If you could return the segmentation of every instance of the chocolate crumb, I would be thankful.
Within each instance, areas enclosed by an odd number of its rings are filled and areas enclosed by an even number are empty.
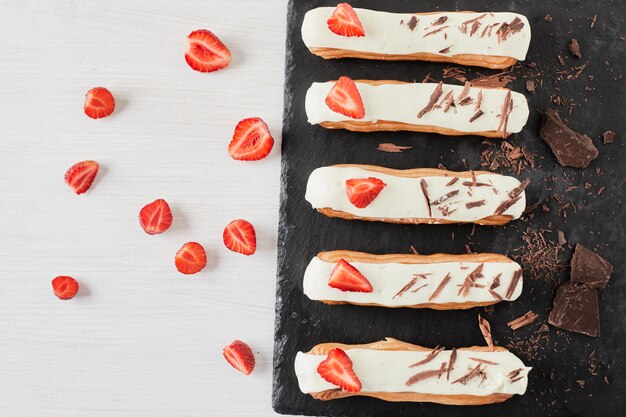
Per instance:
[[[559,230],[557,233],[558,238],[558,242],[559,246],[562,246],[566,244],[567,242],[564,232]]]
[[[608,130],[602,134],[603,142],[604,144],[608,144],[613,143],[613,142],[615,138],[616,134],[614,131]]]
[[[557,58],[560,64],[561,65],[565,65],[566,62],[565,61],[564,57],[562,55],[558,55]]]
[[[569,49],[572,54],[573,55],[578,58],[581,58],[580,46],[577,40],[578,39],[572,38],[568,46]]]
[[[529,311],[523,315],[507,323],[507,324],[513,331],[533,323],[540,316],[532,311]]]
[[[392,143],[383,143],[379,144],[377,149],[380,151],[392,153],[399,153],[404,151],[405,150],[411,149],[414,147],[410,146],[402,146],[396,145]]]
[[[550,14],[546,14],[548,15],[545,15],[544,20],[549,23],[551,23],[553,20],[552,16]]]
[[[549,108],[543,115],[542,125],[539,134],[542,139],[547,143],[556,157],[558,162],[563,166],[568,166],[578,168],[586,168],[592,160],[596,158],[599,152],[589,137],[578,133],[574,131],[564,124],[557,112]]]
[[[527,91],[531,94],[535,94],[535,82],[532,80],[527,80],[526,83],[526,87]]]
[[[597,20],[597,15],[594,14],[594,15],[591,20],[590,27],[590,28],[594,28]]]

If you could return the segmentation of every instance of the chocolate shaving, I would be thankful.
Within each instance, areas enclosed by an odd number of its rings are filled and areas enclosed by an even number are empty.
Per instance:
[[[476,111],[480,110],[481,104],[482,104],[483,96],[482,89],[480,89],[477,96],[477,99],[474,110]]]
[[[520,200],[521,196],[525,189],[529,184],[530,180],[531,179],[527,178],[517,187],[508,193],[509,199],[505,200],[495,209],[494,215],[498,216],[503,214],[511,207]]]
[[[549,23],[551,23],[553,21],[553,17],[549,14],[547,14],[546,16],[545,14],[544,20]]]
[[[418,382],[431,378],[438,377],[444,373],[446,370],[443,366],[438,369],[432,370],[428,370],[417,373],[407,380],[406,386],[410,386]]]
[[[418,113],[417,118],[420,118],[430,111],[443,93],[443,83],[439,82],[432,93],[426,106]]]
[[[496,292],[493,289],[489,288],[488,290],[489,292],[494,298],[495,299],[499,301],[502,301],[502,297]]]
[[[532,311],[528,311],[528,312],[521,316],[507,323],[507,327],[508,325],[513,331],[533,323],[540,316]]]
[[[515,290],[522,275],[522,271],[521,269],[514,272],[512,279],[505,295],[506,298],[509,299],[511,298]]]
[[[412,16],[408,22],[407,25],[410,30],[413,31],[417,25],[417,24],[419,20],[415,17],[417,16]]]
[[[446,374],[446,379],[448,382],[450,378],[450,374],[453,369],[453,366],[456,360],[457,354],[456,348],[453,348],[450,356],[450,360],[448,366]]]
[[[432,301],[434,299],[441,293],[452,277],[450,273],[448,273],[442,280],[438,286],[429,298],[429,301]]]
[[[463,106],[471,104],[473,101],[473,99],[471,97],[467,96],[457,103],[461,106]]]
[[[496,275],[493,280],[492,283],[489,288],[492,289],[498,288],[500,285],[500,278],[502,274],[503,273],[500,273]]]
[[[472,287],[476,286],[475,281],[480,278],[485,277],[481,274],[484,267],[484,263],[482,263],[467,275],[457,294],[463,297],[468,296],[469,292]]]
[[[422,36],[424,37],[424,38],[430,35],[436,34],[437,33],[449,27],[450,26],[443,26],[439,28],[431,31]]]
[[[396,145],[392,143],[383,143],[379,144],[377,149],[384,152],[395,153],[399,153],[404,151],[405,150],[411,149],[414,147],[410,146],[402,146]]]
[[[417,278],[412,278],[405,286],[392,297],[392,299],[396,299],[395,298],[400,296],[410,289],[417,281]]]
[[[498,365],[499,363],[492,361],[487,360],[479,358],[471,357],[468,358],[468,359],[485,364],[490,365]]]
[[[429,204],[432,206],[436,206],[446,201],[459,193],[459,190],[453,190],[442,196],[438,199],[431,203]]]
[[[468,33],[467,32],[467,25],[478,21],[485,17],[487,14],[488,13],[483,13],[483,14],[478,16],[478,17],[462,22],[461,26],[460,27],[460,31],[464,34]]]
[[[568,46],[568,48],[572,54],[573,55],[578,58],[581,58],[580,46],[575,38],[572,38]]]
[[[519,368],[517,369],[512,371],[508,374],[508,378],[511,380],[512,380],[518,377],[523,370],[523,368]]]
[[[592,160],[596,158],[599,153],[592,140],[587,136],[574,131],[564,124],[557,112],[549,108],[543,115],[543,120],[539,135],[548,145],[551,149],[559,163],[563,166],[568,166],[578,168],[586,168]]]
[[[477,200],[479,201],[474,201],[466,203],[466,208],[469,209],[482,206],[486,204],[485,200]]]
[[[423,177],[420,181],[420,186],[425,197],[428,209],[428,217],[432,217],[432,213],[430,201],[428,194],[428,186],[424,178],[423,180]]]
[[[442,54],[446,54],[450,52],[450,48],[454,45],[451,45],[439,51],[438,53]]]
[[[470,123],[474,121],[483,115],[485,113],[481,110],[478,110],[469,120]]]
[[[509,69],[496,74],[488,75],[484,75],[470,80],[470,84],[475,87],[497,88],[501,88],[506,87],[508,83],[512,82],[516,80],[515,76],[511,74],[511,70]]]
[[[495,350],[491,333],[491,328],[489,322],[485,319],[484,319],[479,313],[478,318],[479,327],[484,338],[491,351]]]
[[[446,185],[446,186],[450,186],[456,183],[459,179],[458,177],[453,177]]]
[[[464,87],[459,97],[458,96],[459,103],[461,102],[468,96],[471,85],[470,82],[465,82],[464,85]]]
[[[566,244],[567,242],[564,232],[559,230],[557,233],[558,238],[558,242],[559,246],[562,246]]]
[[[451,383],[453,384],[459,382],[464,385],[465,385],[470,381],[481,373],[481,368],[482,364],[480,362],[475,368],[471,369],[468,373],[456,380]]]
[[[472,24],[470,32],[470,37],[472,37],[476,32],[481,24],[479,21],[476,21]]]
[[[502,24],[496,33],[498,37],[498,43],[506,40],[508,36],[514,35],[516,33],[520,32],[524,25],[524,24],[519,17],[515,17],[510,23],[506,22]]]
[[[428,284],[424,284],[422,285],[419,287],[418,287],[412,291],[411,292],[411,293],[415,293],[419,291],[421,289],[427,286],[428,286]]]
[[[526,83],[526,88],[529,93],[534,95],[535,93],[535,82],[532,80],[527,80]]]
[[[436,26],[441,25],[447,21],[448,19],[448,17],[446,16],[441,16],[433,22],[431,24],[432,26]]]
[[[444,350],[444,347],[436,346],[426,357],[426,358],[411,365],[408,367],[415,367],[426,364],[436,358],[440,352]]]
[[[446,113],[449,111],[450,107],[452,107],[454,104],[454,99],[453,92],[452,90],[448,92],[444,98],[444,102],[446,103],[443,111]]]
[[[466,70],[462,68],[458,67],[449,67],[444,69],[443,70],[442,77],[445,79],[449,78],[453,78],[457,80],[457,81],[464,82],[467,80],[465,76],[466,72]]]
[[[498,132],[502,132],[502,136],[503,138],[507,136],[507,132],[506,130],[510,113],[512,109],[512,105],[511,92],[512,91],[508,90],[503,103],[501,110],[500,117],[500,121],[497,130]]]

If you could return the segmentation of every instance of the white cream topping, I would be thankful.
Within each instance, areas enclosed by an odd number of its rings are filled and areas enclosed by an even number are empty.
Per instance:
[[[315,256],[309,264],[305,272],[303,284],[305,295],[314,300],[341,301],[363,304],[373,304],[391,307],[409,306],[426,303],[447,303],[490,302],[504,300],[516,300],[521,294],[522,290],[521,267],[516,262],[445,262],[424,264],[348,262],[367,278],[374,290],[370,293],[344,291],[328,286],[328,280],[336,263],[324,261]],[[476,278],[467,276],[481,266],[480,277]],[[489,292],[496,276],[499,284]],[[434,295],[448,274],[450,275],[436,295]],[[512,288],[513,277],[517,273],[518,277]],[[471,285],[472,279],[479,286]]]
[[[476,183],[485,186],[467,186],[473,182],[471,178],[460,179],[448,186],[453,177],[445,176],[431,176],[419,178],[402,177],[375,172],[359,167],[328,166],[315,169],[309,177],[305,198],[315,208],[329,208],[362,217],[369,217],[385,219],[419,219],[432,218],[434,223],[444,219],[449,221],[464,222],[473,222],[493,215],[500,204],[509,199],[509,193],[521,184],[516,178],[495,174],[484,174],[476,175]],[[383,181],[386,185],[377,197],[365,208],[357,208],[348,200],[345,183],[347,179],[374,177]],[[520,217],[526,207],[525,194],[523,191],[520,199],[503,213],[516,219]],[[431,215],[428,209],[429,204],[421,188],[421,179],[426,182],[431,208]],[[468,208],[465,204],[484,200],[484,205]],[[437,205],[436,200],[444,199],[447,194],[455,191],[459,192]]]
[[[307,116],[310,124],[319,124],[325,122],[340,122],[345,121],[368,122],[387,121],[452,129],[462,132],[479,132],[502,131],[500,115],[509,89],[501,89],[470,87],[468,96],[472,99],[469,105],[460,105],[464,86],[443,84],[443,91],[435,106],[418,119],[419,112],[426,107],[437,85],[436,83],[409,83],[372,85],[357,81],[356,84],[363,101],[365,115],[363,119],[354,119],[331,110],[324,102],[335,81],[322,83],[313,83],[307,92],[305,102]],[[526,99],[522,94],[511,91],[512,108],[506,126],[506,132],[515,133],[520,132],[528,120],[529,110]],[[451,90],[455,105],[445,112],[446,107],[443,99]],[[480,92],[482,96],[480,109],[484,114],[470,122],[477,113],[476,105]]]
[[[425,359],[431,351],[391,351],[364,349],[350,349],[345,351],[353,363],[353,371],[362,383],[362,392],[410,392],[431,394],[484,396],[497,393],[508,394],[525,394],[528,381],[527,375],[531,368],[525,366],[523,362],[512,353],[507,351],[493,352],[481,352],[459,349],[448,381],[445,371],[439,378],[435,377],[428,378],[407,386],[407,381],[419,372],[440,369],[443,363],[449,364],[452,350],[442,351],[428,363],[414,367],[409,366]],[[339,388],[324,380],[317,372],[317,367],[327,356],[298,352],[295,361],[295,369],[300,389],[304,393],[313,393]],[[464,383],[454,382],[466,375],[481,362],[469,358],[483,359],[497,364],[482,364],[481,368],[485,377],[479,375]],[[512,378],[508,375],[518,370],[519,374]],[[519,377],[518,381],[512,381]]]
[[[328,28],[327,21],[336,8],[330,7],[321,7],[308,11],[305,15],[301,30],[303,40],[308,48],[329,48],[389,55],[404,55],[418,53],[430,53],[445,56],[452,56],[460,54],[468,54],[511,57],[520,60],[525,60],[531,37],[530,24],[525,16],[513,13],[442,12],[424,15],[414,15],[418,20],[412,31],[409,24],[413,14],[383,12],[357,8],[354,9],[364,29],[365,37],[348,37],[335,34]],[[521,30],[510,34],[499,41],[498,30],[503,23],[511,23],[518,17],[523,24]],[[472,23],[463,23],[480,17],[476,28],[472,34]],[[441,31],[424,36],[428,33],[441,28]],[[442,23],[433,25],[438,19],[446,21]]]

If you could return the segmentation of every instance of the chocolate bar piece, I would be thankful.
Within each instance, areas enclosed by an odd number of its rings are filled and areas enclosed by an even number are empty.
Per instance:
[[[600,336],[600,323],[598,299],[598,294],[597,290],[590,288],[586,285],[569,281],[560,286],[553,302],[553,308],[549,315],[548,323],[556,327],[573,332],[579,333],[594,337]]]
[[[571,263],[571,281],[587,284],[590,288],[599,289],[605,288],[609,281],[613,268],[613,266],[604,258],[580,244],[577,243]]]
[[[547,143],[556,157],[558,162],[563,166],[568,166],[578,168],[586,168],[592,160],[598,156],[598,150],[588,136],[575,132],[564,124],[556,111],[549,109],[543,115],[542,119],[543,121],[539,134],[542,139]]]

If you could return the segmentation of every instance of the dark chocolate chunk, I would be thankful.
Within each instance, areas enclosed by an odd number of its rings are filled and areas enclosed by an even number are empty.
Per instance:
[[[607,130],[602,134],[603,142],[604,144],[608,144],[613,143],[614,139],[615,139],[616,133],[613,131]]]
[[[586,168],[592,160],[598,156],[598,151],[589,137],[575,132],[565,125],[556,111],[549,109],[543,114],[542,126],[539,133],[540,137],[547,143],[556,157],[558,162],[563,166],[569,166],[579,168]]]
[[[572,54],[573,55],[578,58],[581,58],[580,45],[579,47],[578,41],[574,38],[572,38],[568,47],[569,49]]]
[[[579,333],[594,337],[600,336],[600,322],[597,290],[590,288],[583,284],[575,283],[570,281],[563,284],[559,288],[553,302],[553,308],[549,315],[548,323],[556,327],[573,332]]]
[[[591,288],[598,289],[605,288],[609,281],[613,268],[613,266],[604,258],[580,244],[577,243],[571,263],[571,281],[587,284]]]

